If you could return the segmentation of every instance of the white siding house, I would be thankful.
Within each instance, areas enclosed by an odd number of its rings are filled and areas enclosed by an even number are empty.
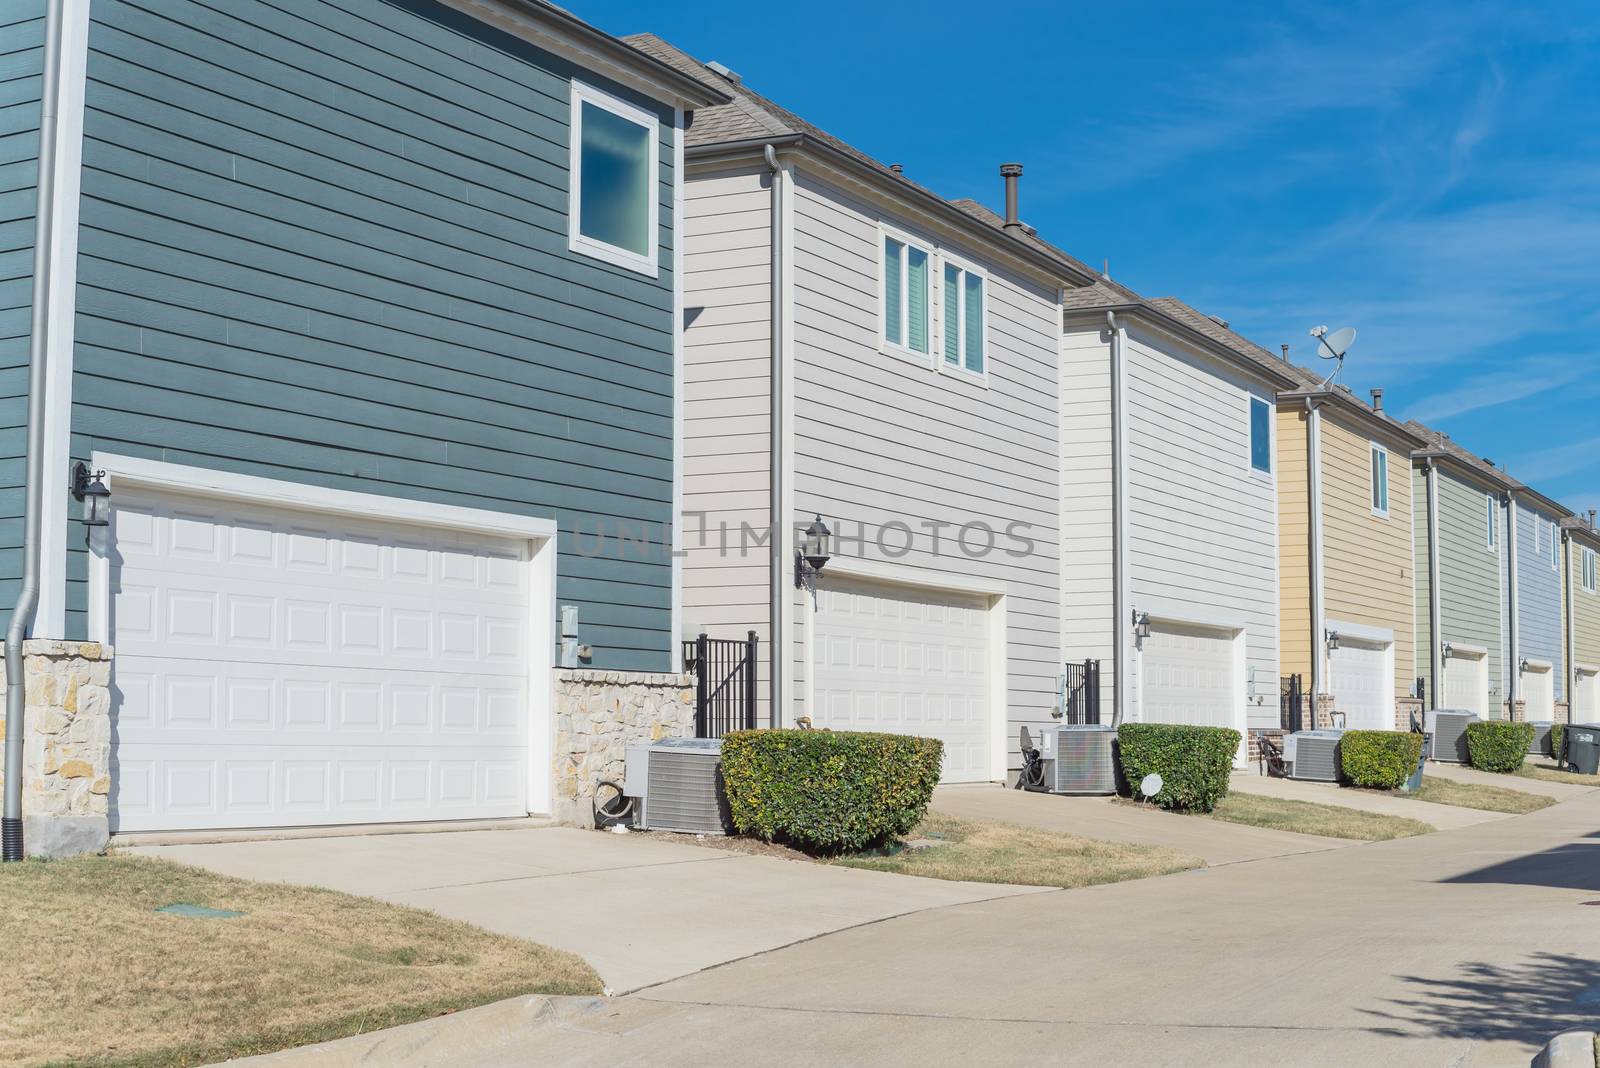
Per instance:
[[[776,655],[760,664],[763,721],[789,725],[804,715],[819,727],[929,734],[945,741],[944,781],[993,781],[1016,765],[1017,726],[1051,722],[1062,648],[1058,360],[1062,288],[1092,282],[1090,271],[978,206],[945,201],[651,36],[630,42],[675,66],[734,91],[733,104],[699,111],[687,135],[684,609],[686,628],[734,638],[753,628]],[[834,534],[833,555],[809,591],[795,583],[796,533],[819,515]],[[775,545],[740,533],[741,523],[764,536],[770,516],[779,520]],[[774,597],[780,608],[775,634],[767,621]]]
[[[1284,364],[1220,324],[1170,297],[1147,302],[1122,286],[1104,282],[1069,293],[1060,353],[1063,542],[1061,610],[1065,660],[1101,659],[1102,701],[1130,722],[1194,723],[1246,730],[1278,727],[1278,572],[1276,458],[1272,416],[1275,391],[1294,383]]]

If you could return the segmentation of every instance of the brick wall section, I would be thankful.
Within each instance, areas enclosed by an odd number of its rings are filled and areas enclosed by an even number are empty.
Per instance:
[[[23,645],[26,687],[22,805],[25,849],[30,856],[58,857],[103,850],[107,841],[111,761],[110,677],[113,649],[98,643],[31,639]],[[0,660],[0,688],[9,683]]]
[[[694,734],[695,679],[693,675],[592,670],[558,670],[556,680],[553,817],[560,823],[576,826],[592,826],[592,801],[597,783],[603,780],[623,782],[626,747],[672,737],[685,737]]]
[[[1420,720],[1424,711],[1422,698],[1401,698],[1396,701],[1395,730],[1407,733],[1411,728],[1411,717],[1414,713]]]

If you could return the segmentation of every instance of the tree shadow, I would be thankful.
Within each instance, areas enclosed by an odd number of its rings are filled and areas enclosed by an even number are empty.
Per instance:
[[[1582,839],[1540,852],[1518,857],[1446,879],[1445,883],[1468,884],[1503,884],[1539,886],[1600,892],[1600,832],[1591,832]]]
[[[1466,963],[1454,974],[1446,978],[1400,977],[1415,989],[1416,996],[1390,999],[1391,1009],[1365,1010],[1390,1025],[1376,1028],[1380,1033],[1465,1038],[1484,1041],[1505,1040],[1541,1044],[1560,1031],[1580,1027],[1591,1030],[1600,1024],[1600,961],[1565,954],[1540,952],[1517,964],[1503,966],[1479,962]],[[1559,934],[1553,922],[1552,936]]]

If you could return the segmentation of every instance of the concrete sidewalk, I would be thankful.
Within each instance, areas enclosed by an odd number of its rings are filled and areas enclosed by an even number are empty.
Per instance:
[[[1124,803],[1105,797],[1059,796],[1012,790],[999,787],[943,787],[934,792],[933,810],[961,818],[992,819],[1103,840],[1168,847],[1204,860],[1209,867],[1355,845],[1349,840],[1299,834],[1168,813],[1154,807]]]
[[[1456,780],[1462,782],[1495,786],[1567,800],[1594,793],[1600,787],[1545,781],[1519,775],[1486,772],[1464,765],[1429,761],[1425,769],[1425,775]],[[1553,762],[1543,757],[1539,762],[1542,766],[1554,768]]]
[[[1508,814],[1426,802],[1408,797],[1340,786],[1335,784],[1301,781],[1260,775],[1253,772],[1235,772],[1230,779],[1230,791],[1308,802],[1412,819],[1426,823],[1438,830],[1450,830],[1506,818]]]
[[[925,909],[1040,891],[1036,888],[940,881],[734,853],[675,841],[664,835],[618,835],[558,828],[136,847],[123,852],[189,864],[244,878],[319,886],[427,909],[486,928],[575,952],[589,961],[615,992],[633,990],[824,934]]]

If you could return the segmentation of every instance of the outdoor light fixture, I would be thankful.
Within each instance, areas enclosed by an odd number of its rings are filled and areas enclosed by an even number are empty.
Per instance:
[[[1132,613],[1134,634],[1136,643],[1141,643],[1150,636],[1151,630],[1149,614],[1146,612],[1142,613],[1135,608]]]
[[[1336,631],[1330,629],[1325,632],[1326,645],[1327,651],[1331,652],[1339,649],[1341,643],[1340,634]]]
[[[795,588],[805,588],[812,594],[814,608],[816,601],[816,577],[830,560],[831,532],[821,519],[819,514],[805,531],[802,546],[796,550],[795,569]]]
[[[1441,642],[1441,651],[1443,659],[1449,659],[1452,655],[1453,649],[1451,643],[1447,641]]]
[[[81,461],[75,464],[73,471],[72,496],[83,505],[82,521],[89,528],[104,527],[109,524],[111,493],[103,482],[105,471],[93,471]]]

